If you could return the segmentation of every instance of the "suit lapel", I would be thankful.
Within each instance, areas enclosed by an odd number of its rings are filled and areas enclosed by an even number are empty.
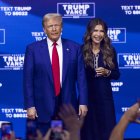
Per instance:
[[[66,77],[68,70],[69,63],[70,53],[70,49],[68,45],[68,43],[66,43],[66,41],[62,39],[63,53],[63,62],[62,75],[62,86],[63,84],[63,83]]]
[[[50,59],[48,47],[46,39],[45,39],[41,41],[43,42],[42,43],[40,51],[41,54],[39,55],[41,55],[43,59],[42,61],[44,61],[45,67],[48,67],[46,68],[49,78],[50,76],[50,80],[52,81],[53,84],[53,79],[52,68]],[[63,38],[62,41],[63,55],[63,59],[62,74],[62,86],[65,79],[68,71],[69,64],[70,52],[70,48],[68,44]]]
[[[46,39],[42,40],[41,50],[40,48],[41,55],[43,59],[42,61],[44,61],[44,67],[46,67],[46,70],[50,79],[52,82],[53,83],[52,69],[50,58],[48,47],[47,40]]]

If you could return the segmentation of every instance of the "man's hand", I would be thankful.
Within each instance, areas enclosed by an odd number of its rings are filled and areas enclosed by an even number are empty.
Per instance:
[[[28,108],[27,111],[27,117],[30,119],[36,119],[34,118],[38,116],[37,115],[35,107],[30,107],[32,108]]]
[[[80,118],[83,117],[85,117],[87,113],[88,109],[86,105],[80,105],[79,108],[79,114]]]

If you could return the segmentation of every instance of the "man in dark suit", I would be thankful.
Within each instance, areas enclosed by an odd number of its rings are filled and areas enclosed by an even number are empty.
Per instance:
[[[43,133],[48,129],[50,120],[56,115],[61,104],[72,104],[76,110],[78,105],[78,113],[80,117],[84,117],[87,112],[87,90],[85,74],[84,66],[83,62],[82,49],[78,44],[72,41],[65,39],[61,38],[62,26],[62,18],[60,14],[51,13],[45,15],[42,22],[44,31],[48,37],[44,40],[35,42],[27,46],[25,55],[24,66],[24,79],[23,81],[24,85],[24,89],[25,107],[27,110],[27,115],[29,119],[35,119],[37,115],[38,126]],[[53,52],[53,48],[56,48],[54,55]],[[59,65],[59,71],[56,69]],[[53,60],[57,58],[58,56],[57,60]]]

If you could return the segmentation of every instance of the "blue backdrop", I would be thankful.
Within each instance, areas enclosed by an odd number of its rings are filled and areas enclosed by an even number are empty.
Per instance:
[[[0,121],[8,121],[12,122],[17,136],[25,137],[25,128],[26,112],[23,108],[22,69],[23,71],[24,56],[26,45],[32,42],[43,39],[46,36],[43,32],[41,23],[43,15],[50,12],[57,12],[62,14],[64,23],[62,36],[73,40],[81,44],[83,43],[82,39],[86,29],[86,26],[90,18],[99,17],[106,21],[109,27],[108,34],[112,41],[114,47],[116,47],[119,66],[121,73],[121,78],[117,81],[112,81],[112,88],[113,92],[116,111],[117,122],[124,112],[134,103],[140,98],[139,94],[140,88],[139,84],[140,82],[140,47],[139,43],[140,35],[140,1],[138,0],[133,1],[127,0],[116,0],[118,1],[110,0],[105,1],[103,0],[54,0],[53,1],[47,0],[1,0],[0,3]],[[125,134],[125,138],[140,138],[140,134],[139,132],[140,126],[136,124],[131,124],[128,128]]]

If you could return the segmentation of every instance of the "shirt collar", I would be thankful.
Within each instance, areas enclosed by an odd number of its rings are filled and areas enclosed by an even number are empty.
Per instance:
[[[53,45],[52,46],[53,42],[47,37],[47,42],[49,47],[52,47]],[[60,46],[62,43],[61,38],[60,36],[56,43],[59,44],[56,46]]]

